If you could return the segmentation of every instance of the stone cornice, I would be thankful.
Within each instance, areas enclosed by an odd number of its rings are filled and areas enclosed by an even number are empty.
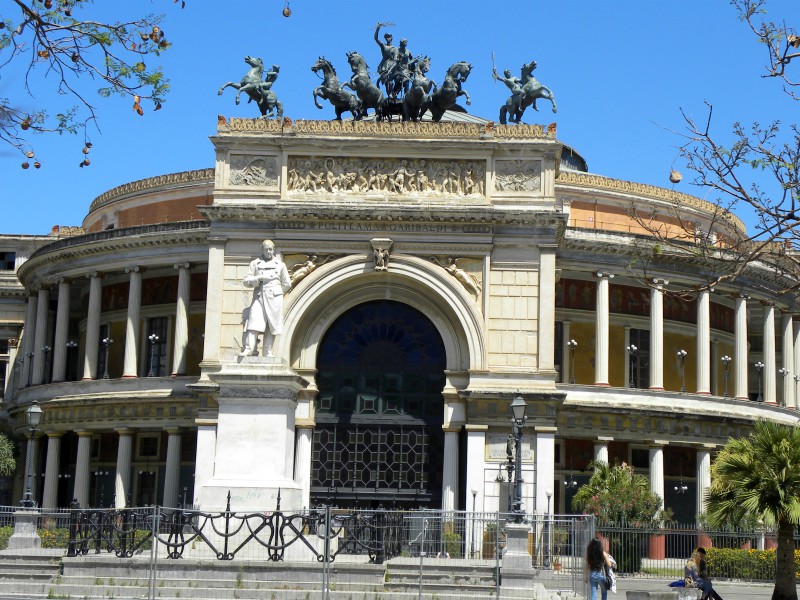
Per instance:
[[[556,140],[556,131],[554,126],[528,125],[503,126],[492,123],[443,122],[361,121],[335,121],[299,120],[293,123],[277,120],[234,118],[228,120],[223,117],[219,120],[217,130],[220,135],[248,133],[266,133],[282,135],[325,136],[345,135],[359,137],[380,137],[389,140],[393,138],[451,138],[541,140]]]
[[[715,204],[690,195],[651,185],[610,178],[597,175],[570,171],[561,171],[556,180],[557,189],[561,191],[572,186],[583,188],[589,188],[621,193],[627,195],[640,196],[663,201],[686,208],[687,207],[709,215],[713,215],[720,210]],[[747,230],[742,220],[729,212],[717,216],[738,231],[743,233]]]
[[[479,227],[494,225],[509,225],[548,226],[562,229],[566,220],[566,215],[552,211],[510,210],[483,204],[478,205],[440,206],[421,205],[412,207],[380,204],[336,206],[327,207],[320,204],[306,204],[278,201],[265,211],[263,205],[241,204],[228,204],[200,207],[201,212],[211,221],[236,220],[260,221],[274,223],[279,227],[301,226],[305,222],[333,221],[342,222],[370,222],[376,225],[406,223],[455,223]]]
[[[90,206],[90,213],[104,205],[120,198],[134,193],[147,192],[163,187],[177,187],[188,184],[213,184],[215,175],[215,168],[204,169],[172,173],[139,180],[127,183],[107,191],[94,199]]]
[[[207,245],[209,226],[206,221],[187,221],[183,222],[118,229],[62,239],[39,249],[18,269],[18,276],[23,281],[38,269],[46,265],[109,252],[129,251],[145,248],[177,246],[191,244]]]

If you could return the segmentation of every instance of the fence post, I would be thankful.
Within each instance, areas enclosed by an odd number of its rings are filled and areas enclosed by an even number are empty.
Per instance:
[[[75,498],[69,505],[70,511],[69,534],[68,550],[67,557],[73,557],[77,556],[77,552],[76,548],[77,542],[76,538],[78,531],[78,512],[79,504]]]
[[[157,578],[157,559],[158,553],[157,549],[159,525],[159,510],[157,505],[153,505],[153,514],[151,520],[151,548],[149,565],[148,596],[148,600],[155,600],[156,596]]]

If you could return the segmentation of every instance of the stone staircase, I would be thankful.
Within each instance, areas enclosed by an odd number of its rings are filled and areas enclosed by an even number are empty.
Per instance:
[[[321,565],[309,562],[229,561],[194,559],[158,560],[155,580],[151,580],[150,556],[141,555],[122,560],[107,554],[91,555],[75,558],[62,557],[62,552],[39,550],[25,553],[0,552],[0,598],[56,598],[76,600],[139,600],[149,598],[186,598],[202,600],[315,600],[324,598]],[[397,558],[383,565],[365,564],[362,556],[355,560],[342,557],[330,565],[328,600],[414,600],[420,597],[420,559]],[[495,598],[494,561],[467,562],[441,559],[426,559],[422,568],[422,597],[426,600],[462,600],[466,598]],[[540,600],[560,598],[536,583],[533,589],[525,590],[524,598]],[[521,597],[501,590],[500,598]]]

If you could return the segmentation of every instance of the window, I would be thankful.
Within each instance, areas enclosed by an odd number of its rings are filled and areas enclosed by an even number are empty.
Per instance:
[[[649,375],[650,353],[650,330],[631,329],[629,337],[629,346],[635,346],[636,350],[632,352],[628,352],[629,368],[629,387],[634,388],[647,389],[650,385]]]
[[[0,270],[6,270],[15,271],[16,252],[0,251]]]
[[[138,446],[137,457],[141,459],[158,459],[159,453],[159,446],[160,436],[156,432],[155,434],[141,434],[138,438]]]
[[[149,319],[147,323],[147,335],[148,361],[144,366],[147,377],[163,377],[168,375],[167,368],[167,351],[168,317],[155,317]]]

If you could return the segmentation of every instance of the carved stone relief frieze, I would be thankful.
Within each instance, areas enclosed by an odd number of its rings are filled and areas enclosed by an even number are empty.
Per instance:
[[[231,155],[230,160],[230,176],[229,181],[230,185],[258,187],[277,188],[278,184],[278,169],[276,157],[266,156],[236,155]]]
[[[284,256],[284,261],[287,267],[293,288],[309,275],[317,268],[338,257],[340,255],[304,254],[293,254]]]
[[[542,187],[542,168],[541,161],[537,160],[497,160],[495,163],[495,188],[497,191],[518,192],[540,192]]]
[[[482,261],[475,259],[431,256],[430,260],[440,266],[451,276],[463,286],[465,290],[477,300],[479,297],[482,289],[481,278],[482,273],[481,270]]]
[[[482,197],[485,193],[485,165],[484,161],[395,158],[364,158],[330,157],[322,159],[309,157],[291,157],[288,164],[287,191],[291,194],[369,193],[385,195],[418,194],[431,196]]]

